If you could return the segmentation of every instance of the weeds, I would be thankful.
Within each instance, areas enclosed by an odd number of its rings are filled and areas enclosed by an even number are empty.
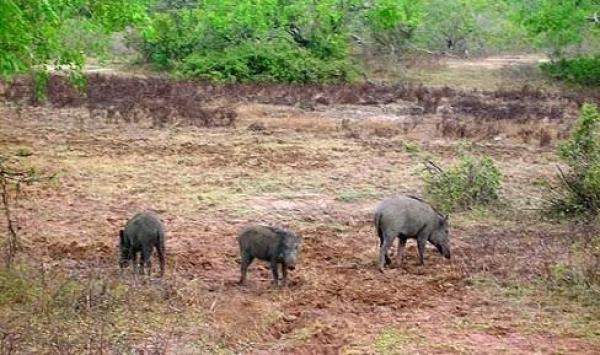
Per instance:
[[[33,151],[28,147],[19,147],[15,153],[16,156],[23,157],[27,157],[33,155]]]

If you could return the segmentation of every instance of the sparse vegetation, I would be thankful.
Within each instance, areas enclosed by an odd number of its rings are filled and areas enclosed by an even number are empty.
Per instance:
[[[363,200],[373,199],[382,195],[378,191],[371,187],[367,187],[365,188],[361,188],[357,189],[353,188],[341,190],[338,195],[337,200],[344,202],[353,202]]]
[[[33,151],[28,147],[19,147],[15,153],[16,156],[23,157],[27,157],[33,155]]]

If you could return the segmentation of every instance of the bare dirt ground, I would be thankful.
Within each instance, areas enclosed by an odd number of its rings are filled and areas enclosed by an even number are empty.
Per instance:
[[[236,127],[207,129],[173,126],[151,130],[147,122],[107,124],[101,120],[88,120],[84,110],[26,106],[18,116],[11,103],[0,107],[0,149],[15,165],[34,166],[43,173],[59,173],[56,183],[29,188],[19,210],[20,232],[28,242],[27,257],[48,270],[59,270],[75,280],[91,273],[111,275],[114,284],[132,285],[128,292],[134,295],[148,286],[161,296],[135,317],[154,326],[132,334],[129,352],[182,354],[213,353],[290,354],[448,353],[511,354],[549,353],[596,354],[600,345],[600,317],[598,309],[545,291],[538,283],[548,278],[554,263],[579,257],[572,251],[574,226],[541,221],[537,212],[542,194],[539,179],[555,177],[555,138],[572,120],[491,124],[492,134],[472,134],[474,151],[491,155],[504,171],[503,201],[493,208],[451,215],[453,259],[447,262],[430,248],[424,267],[417,266],[416,245],[409,243],[406,262],[380,275],[375,266],[378,242],[372,226],[372,209],[382,197],[402,192],[422,194],[422,158],[427,157],[445,165],[454,161],[462,143],[442,132],[440,115],[428,115],[410,127],[369,110],[357,119],[342,121],[348,106],[309,111],[295,107],[248,103],[235,106],[239,116]],[[275,290],[269,284],[270,270],[258,261],[251,266],[249,287],[238,287],[239,259],[235,235],[240,228],[253,221],[291,228],[304,237],[300,265],[291,273],[291,286]],[[141,285],[117,273],[116,252],[118,230],[132,214],[145,208],[159,212],[168,228],[168,269],[166,278]],[[16,306],[4,304],[0,324],[7,333],[33,325],[19,323]],[[509,133],[542,127],[551,132],[550,143]],[[38,351],[52,353],[59,347],[39,342]],[[77,333],[73,328],[62,329],[59,340]],[[163,340],[158,347],[146,346],[159,333]],[[107,340],[106,352],[118,353],[118,347]],[[115,321],[109,327],[127,333]],[[90,335],[90,344],[100,341]],[[18,154],[26,148],[30,154]]]
[[[539,64],[549,60],[546,56],[539,54],[515,54],[513,55],[499,55],[483,57],[462,58],[456,57],[444,57],[425,59],[418,57],[414,59],[408,59],[408,63],[415,61],[413,65],[404,65],[387,63],[383,65],[377,63],[384,63],[379,59],[375,59],[371,66],[373,71],[370,75],[373,79],[388,82],[412,80],[434,86],[449,86],[455,88],[472,88],[492,90],[503,88],[518,88],[524,85],[542,86],[549,90],[560,90],[560,85],[549,81],[543,76],[539,68]]]

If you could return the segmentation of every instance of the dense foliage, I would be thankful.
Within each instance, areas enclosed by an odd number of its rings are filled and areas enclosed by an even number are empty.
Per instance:
[[[2,0],[0,6],[0,76],[9,76],[13,74],[26,72],[40,65],[52,64],[60,68],[80,68],[84,62],[84,44],[66,40],[73,33],[69,29],[77,22],[77,28],[89,33],[104,33],[122,30],[126,25],[142,21],[147,17],[146,8],[149,0],[118,1],[114,0],[61,0],[57,1],[35,0]]]
[[[355,65],[351,59],[351,27],[357,26],[370,29],[388,40],[404,28],[413,26],[416,16],[411,11],[410,1],[398,1],[380,0],[367,7],[362,1],[323,0],[319,1],[236,1],[206,0],[194,7],[187,7],[179,10],[159,12],[154,15],[150,24],[142,29],[143,43],[141,49],[146,60],[164,69],[173,69],[186,77],[190,77],[232,82],[257,81],[313,82],[351,80],[356,72]]]
[[[505,2],[485,0],[431,0],[425,2],[423,16],[412,41],[417,46],[433,52],[442,52],[460,54],[485,54],[489,52],[494,52],[510,48],[518,48],[524,44],[520,39],[523,35],[522,29],[509,20],[509,7]]]
[[[553,62],[543,63],[541,67],[544,73],[555,79],[581,85],[600,87],[600,54],[593,57],[581,57],[569,59],[563,58]]]
[[[588,35],[597,40],[600,34],[600,25],[591,20],[592,16],[600,11],[600,0],[529,0],[525,1],[519,0],[511,0],[512,9],[515,13],[515,18],[527,31],[537,46],[548,50],[551,58],[558,58],[565,55],[570,46],[581,44]]]
[[[547,51],[553,62],[542,65],[542,69],[550,78],[588,86],[600,86],[600,60],[598,54],[600,39],[600,0],[561,1],[551,0],[538,0],[518,1],[511,1],[517,22],[522,25],[529,35],[534,45]],[[591,52],[592,56],[588,56]]]

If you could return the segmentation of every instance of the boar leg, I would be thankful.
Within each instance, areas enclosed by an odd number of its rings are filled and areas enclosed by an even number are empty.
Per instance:
[[[288,278],[287,266],[284,264],[282,264],[282,284],[283,286],[287,286],[287,276]]]
[[[278,286],[279,282],[278,264],[276,260],[272,260],[271,263],[271,269],[273,277],[273,285]]]
[[[157,254],[159,259],[160,269],[160,276],[161,278],[164,274],[165,266],[165,251],[164,246],[158,245],[157,248]]]
[[[420,265],[424,265],[424,256],[426,241],[425,239],[417,239],[417,245],[418,249],[419,261]]]
[[[249,266],[252,262],[254,258],[251,256],[244,254],[243,253],[241,260],[241,274],[240,285],[246,285],[247,275],[247,271]]]
[[[407,240],[407,239],[400,235],[398,243],[397,253],[396,257],[398,265],[401,265],[403,261],[403,259],[405,252],[405,248]]]
[[[131,248],[129,252],[129,259],[132,264],[134,275],[137,273],[137,252],[133,251],[133,248]]]
[[[150,275],[151,271],[151,260],[152,252],[153,248],[150,246],[146,246],[142,247],[142,255],[141,264],[145,266],[142,267],[142,272],[144,271],[144,267],[145,267],[147,276],[148,275]]]
[[[380,248],[379,263],[379,271],[383,273],[384,271],[384,267],[386,264],[386,259],[388,252],[388,251],[392,244],[394,239],[393,238],[389,238],[388,236],[384,234],[384,239],[382,244]]]

